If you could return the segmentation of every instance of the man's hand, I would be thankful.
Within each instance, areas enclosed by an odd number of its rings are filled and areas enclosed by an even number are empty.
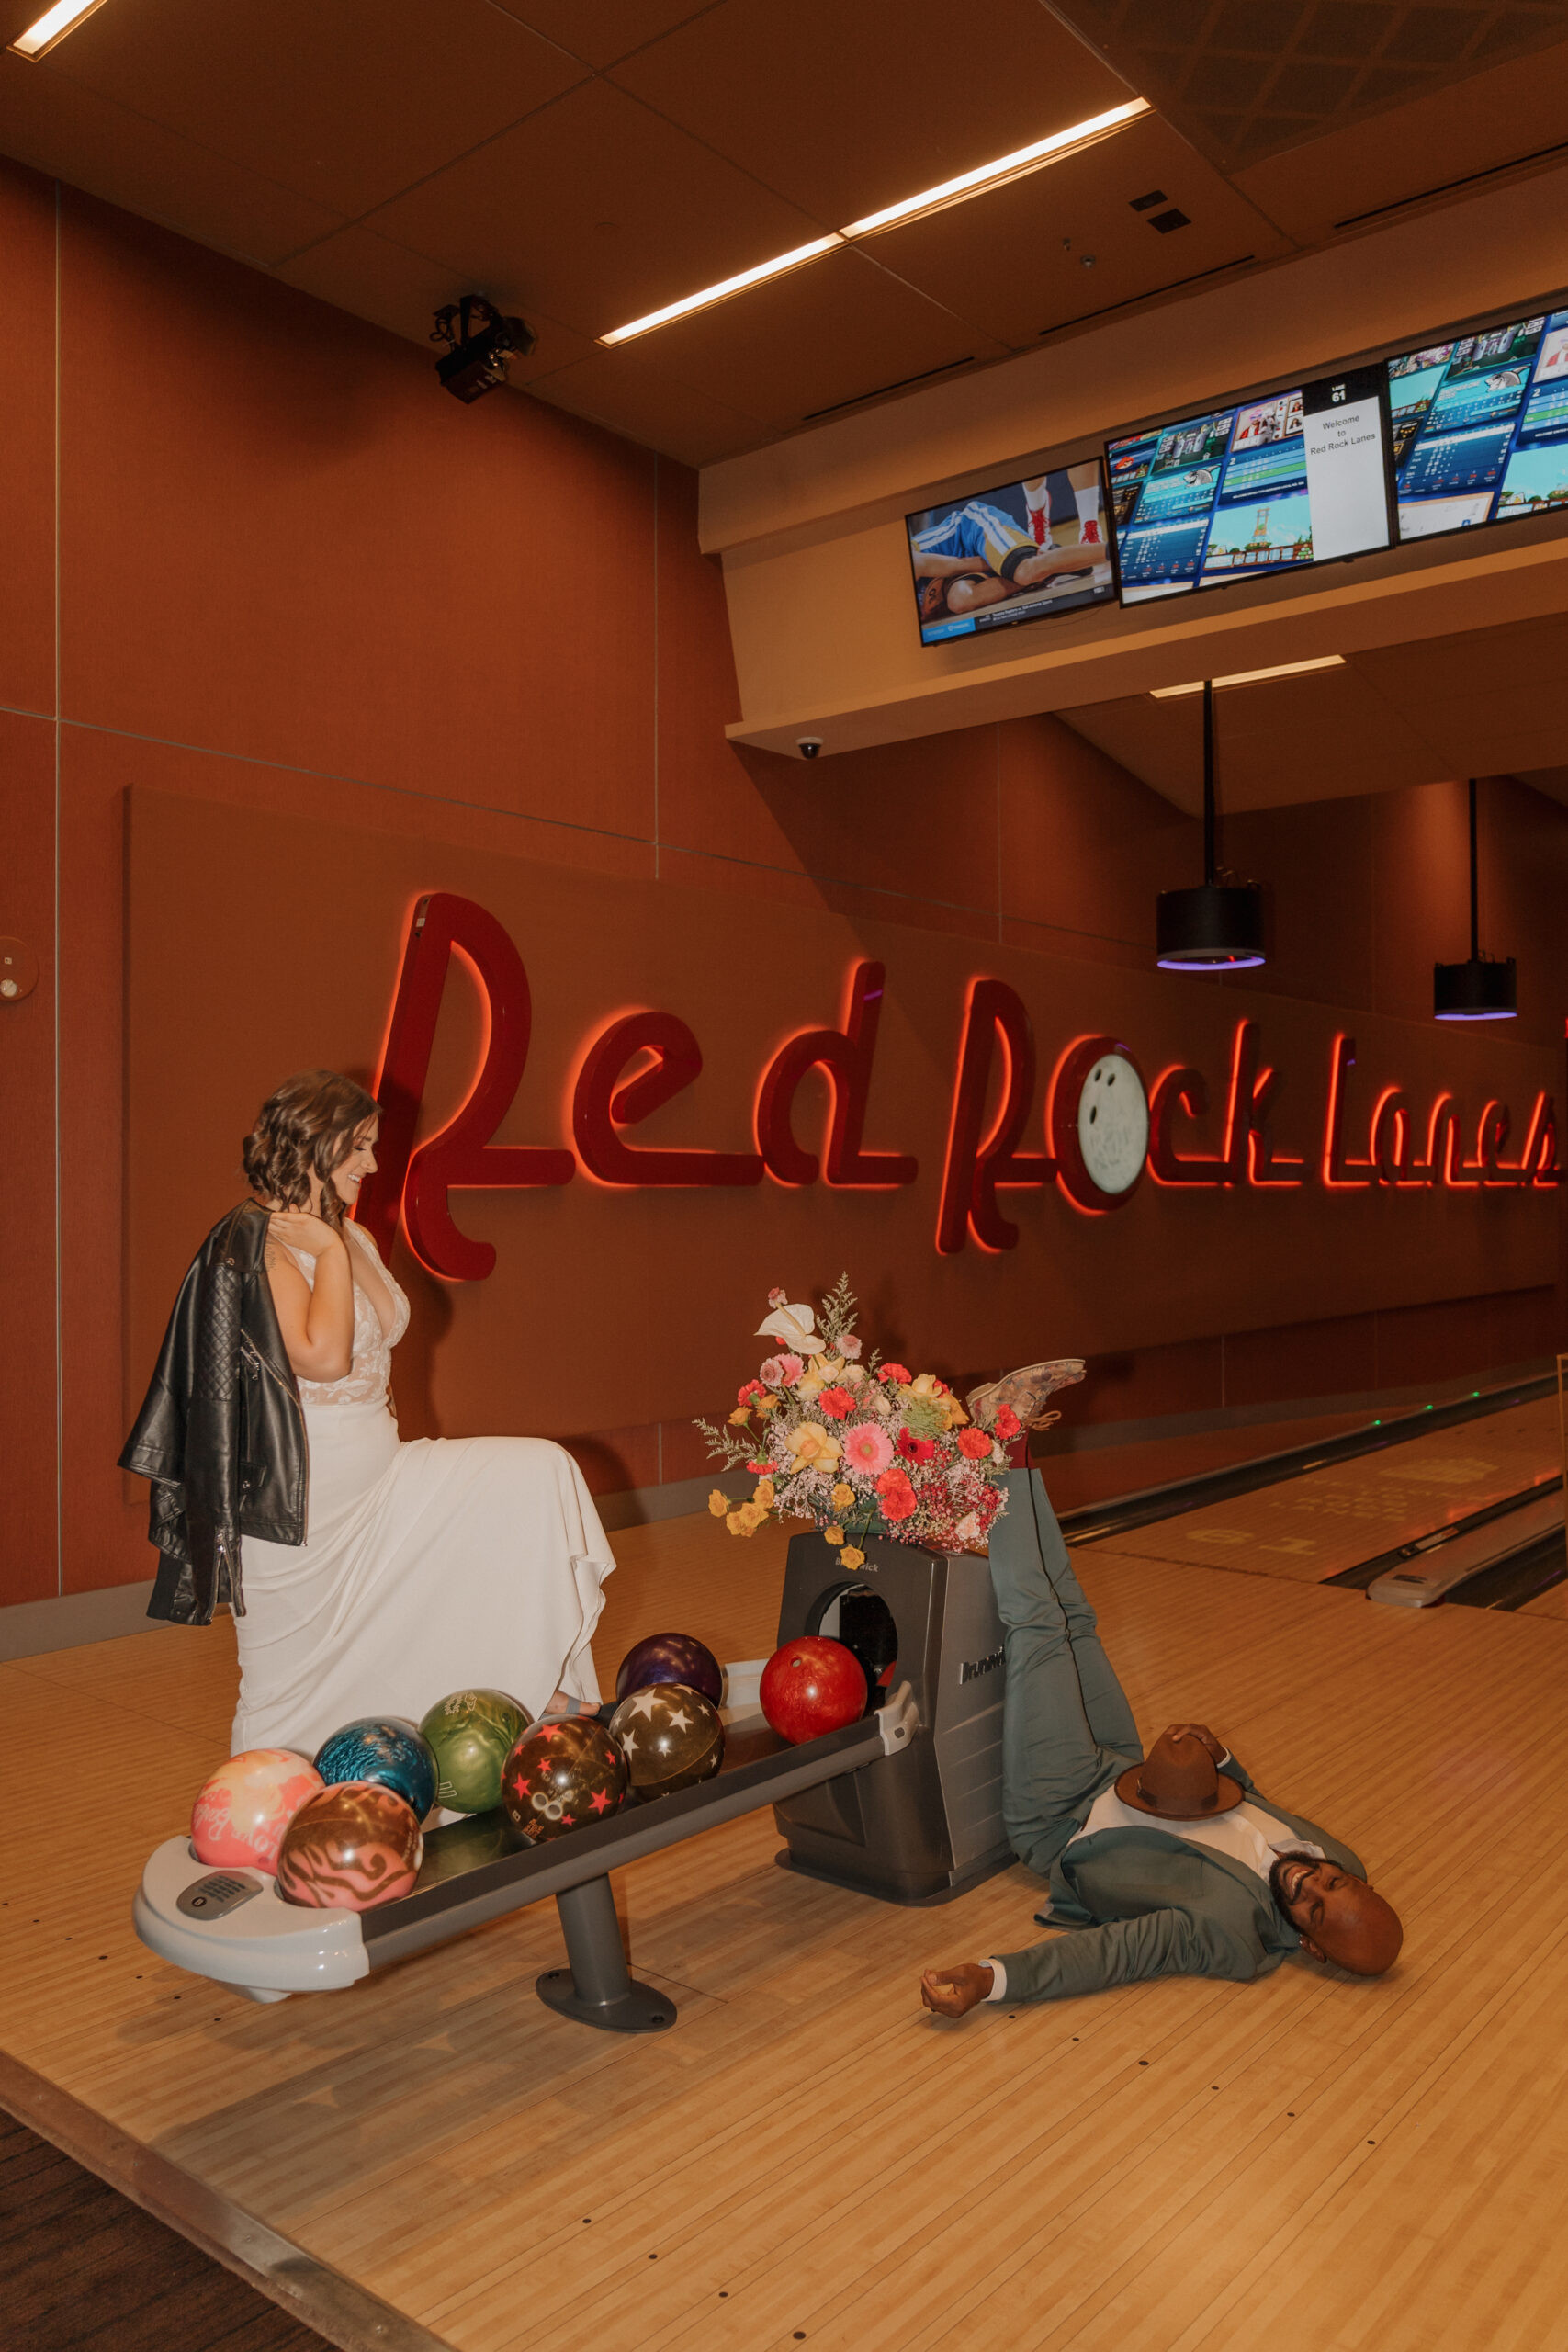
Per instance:
[[[1225,1746],[1207,1725],[1194,1723],[1178,1723],[1168,1726],[1164,1736],[1168,1738],[1195,1737],[1203,1743],[1217,1767],[1228,1751]]]
[[[933,2013],[960,2018],[989,1995],[995,1978],[992,1968],[979,1963],[960,1963],[942,1969],[924,1971],[921,1979],[921,1996],[924,2006]]]

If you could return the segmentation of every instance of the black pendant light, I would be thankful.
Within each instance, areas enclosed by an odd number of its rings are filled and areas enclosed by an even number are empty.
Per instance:
[[[1203,802],[1204,881],[1201,887],[1160,892],[1156,905],[1157,963],[1160,968],[1179,971],[1241,970],[1264,964],[1262,891],[1256,884],[1222,883],[1217,879],[1213,680],[1203,684]]]
[[[1434,1016],[1440,1021],[1501,1020],[1517,1017],[1517,970],[1514,957],[1499,960],[1481,956],[1478,940],[1477,785],[1473,777],[1468,782],[1469,850],[1470,956],[1464,962],[1434,965]]]

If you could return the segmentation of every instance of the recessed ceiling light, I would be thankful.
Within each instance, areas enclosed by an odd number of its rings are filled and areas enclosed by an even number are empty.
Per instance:
[[[1212,683],[1215,690],[1302,674],[1344,665],[1344,656],[1327,656],[1303,662],[1217,677]],[[1204,681],[1197,681],[1151,691],[1152,699],[1168,699],[1201,694]]]
[[[57,5],[49,9],[9,45],[14,52],[33,61],[40,59],[103,4],[103,0],[57,0]]]
[[[807,263],[844,243],[841,234],[834,232],[706,288],[665,307],[599,336],[600,344],[614,346],[701,309],[716,303],[746,288]]]
[[[972,197],[984,189],[1025,175],[1089,144],[1153,110],[1147,99],[1136,98],[867,216],[849,224],[842,232],[847,239],[866,235]]]
[[[1152,111],[1149,102],[1140,97],[863,218],[838,231],[715,284],[597,337],[601,345],[617,345],[822,256],[849,241],[942,209],[1057,161]]]

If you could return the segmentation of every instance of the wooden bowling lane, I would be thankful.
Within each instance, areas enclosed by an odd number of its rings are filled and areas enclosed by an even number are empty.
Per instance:
[[[1280,1484],[1108,1537],[1089,1549],[1124,1558],[1190,1563],[1306,1582],[1318,1583],[1561,1473],[1556,1399],[1551,1396],[1292,1478]]]
[[[1556,1751],[1568,1624],[1465,1611],[1375,1611],[1356,1593],[1096,1549],[1077,1561],[1145,1728],[1184,1715],[1211,1721],[1268,1790],[1332,1824],[1360,1850],[1407,1920],[1405,1956],[1388,1980],[1357,1985],[1292,1964],[1254,1986],[1178,1980],[947,2024],[918,2007],[919,1966],[1028,1941],[1036,1887],[1016,1869],[942,1910],[900,1912],[780,1871],[768,1816],[736,1822],[616,1876],[637,1972],[671,1991],[682,2015],[671,2035],[623,2042],[551,2016],[531,1987],[561,1950],[553,1905],[517,1915],[348,1991],[259,2008],[152,1961],[130,1933],[128,1901],[149,1846],[178,1822],[233,1699],[229,1636],[169,1630],[0,1668],[0,1765],[9,1792],[51,1785],[0,1820],[0,2095],[14,2102],[18,2069],[96,2120],[104,2170],[186,2188],[231,2229],[269,2231],[332,2308],[294,2307],[337,2344],[389,2344],[375,2314],[395,2314],[399,2346],[472,2352],[768,2351],[803,2340],[845,2352],[1019,2346],[1170,2352],[1379,2345],[1379,2352],[1555,2352],[1568,2278],[1558,2187],[1568,2153],[1568,2054],[1561,2032],[1568,1891]],[[673,1623],[713,1634],[680,1579],[707,1575],[737,1633],[756,1625],[767,1555],[691,1521],[637,1554],[647,1618],[627,1612],[626,1638]],[[90,1719],[92,1758],[113,1760],[112,1804],[57,1793],[61,1738]]]

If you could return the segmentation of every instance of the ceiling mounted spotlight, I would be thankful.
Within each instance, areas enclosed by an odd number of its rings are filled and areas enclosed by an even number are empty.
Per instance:
[[[508,381],[507,358],[513,353],[525,357],[535,346],[537,337],[521,318],[502,315],[482,295],[469,294],[436,311],[430,341],[449,346],[436,364],[439,381],[448,392],[468,405]]]
[[[1434,965],[1434,1018],[1450,1021],[1501,1020],[1517,1017],[1517,973],[1515,958],[1495,959],[1481,955],[1478,943],[1477,784],[1473,777],[1468,782],[1470,932],[1470,956],[1464,962]]]
[[[1213,681],[1203,682],[1203,811],[1204,881],[1200,887],[1161,892],[1156,902],[1156,960],[1160,969],[1207,972],[1254,968],[1264,964],[1262,891],[1257,884],[1219,881],[1216,862],[1216,815],[1213,731]]]

